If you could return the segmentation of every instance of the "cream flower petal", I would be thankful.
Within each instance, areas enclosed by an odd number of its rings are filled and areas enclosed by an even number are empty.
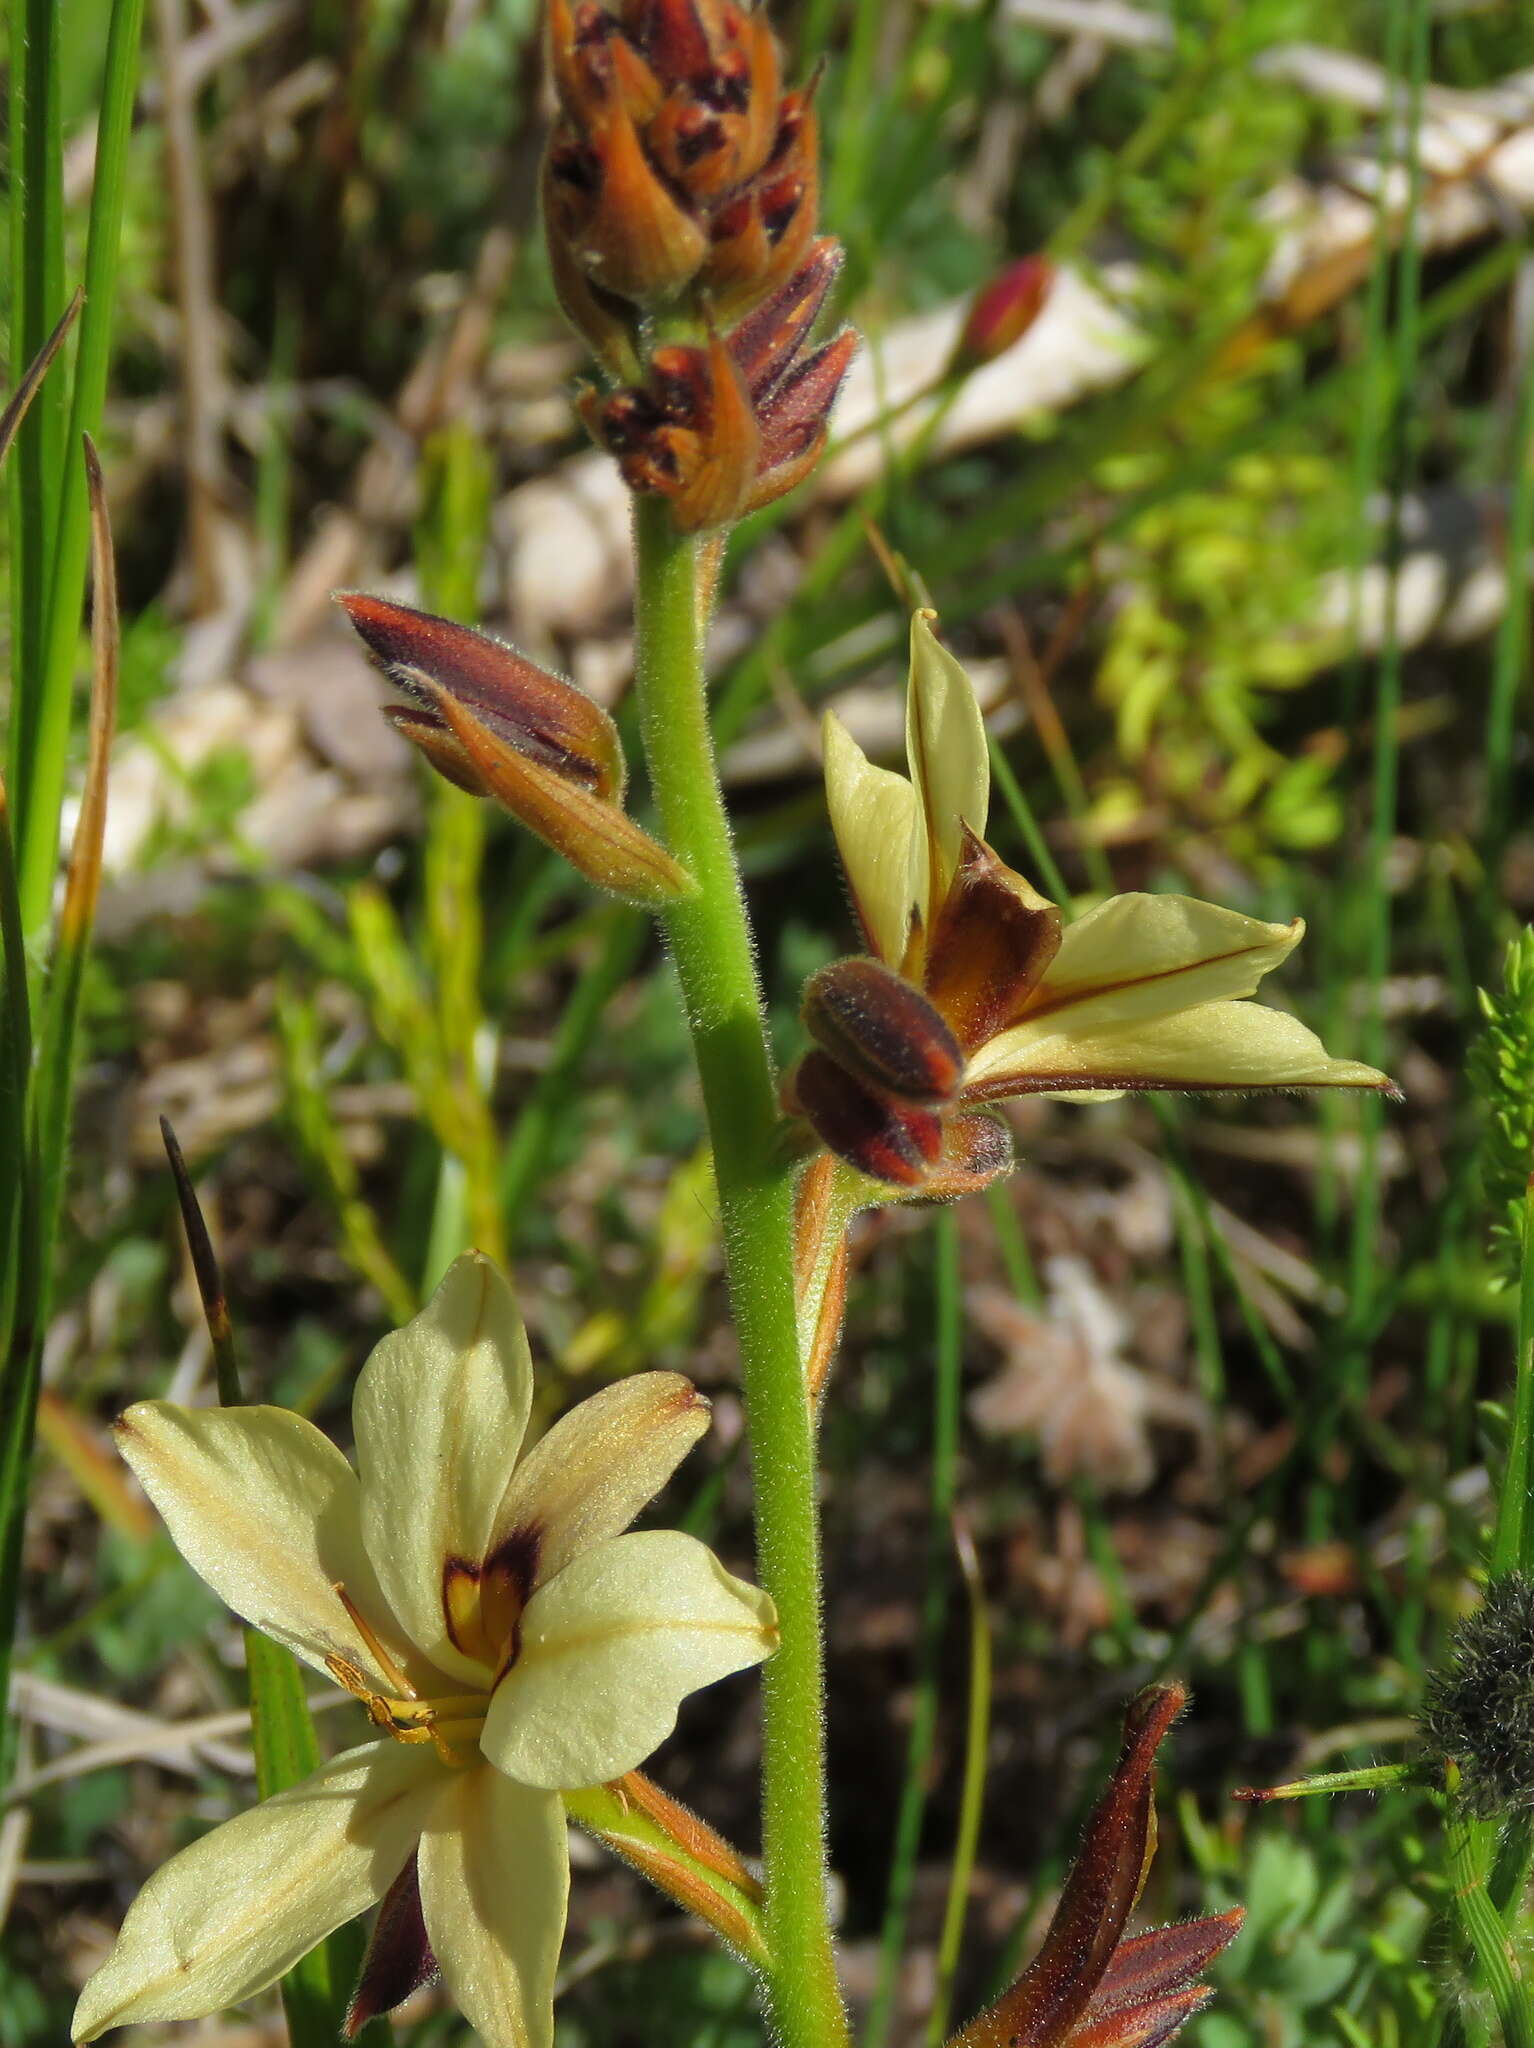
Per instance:
[[[456,1771],[421,1842],[418,1864],[421,1899],[429,1939],[453,2001],[488,2048],[552,2048],[554,1983],[566,1918],[569,1878],[567,1831],[563,1805],[556,1794],[516,1784],[487,1765]]]
[[[988,811],[990,770],[984,721],[967,674],[954,656],[936,638],[932,630],[933,612],[919,609],[912,617],[906,734],[908,758],[926,826],[914,839],[911,892],[929,926],[932,920],[929,890],[930,863],[935,856],[937,871],[935,896],[940,897],[956,871],[963,852],[961,825],[967,824],[976,837],[983,839]]]
[[[1005,1034],[985,1050],[985,1072],[977,1077],[973,1062],[964,1093],[991,1100],[1027,1093],[1111,1089],[1228,1090],[1339,1087],[1390,1089],[1389,1077],[1363,1064],[1329,1057],[1319,1038],[1291,1015],[1253,1002],[1214,1002],[1200,1005],[1174,1016],[1087,1033],[1062,1031],[1017,1045],[1010,1061],[995,1056],[1022,1032]]]
[[[537,1589],[523,1617],[519,1656],[493,1695],[480,1747],[511,1778],[555,1790],[609,1782],[641,1764],[674,1728],[679,1702],[689,1693],[767,1657],[776,1644],[775,1610],[766,1594],[727,1573],[704,1544],[678,1531],[628,1533],[580,1554],[558,1577]]]
[[[364,1546],[358,1481],[345,1457],[312,1424],[287,1409],[262,1406],[190,1410],[154,1400],[133,1405],[114,1426],[117,1446],[159,1512],[179,1550],[203,1579],[234,1612],[323,1671],[331,1654],[348,1660],[384,1692],[393,1692],[335,1590],[337,1583],[390,1647],[389,1612]]]
[[[342,1754],[300,1783],[214,1829],[157,1870],[135,1898],[113,1951],[81,1991],[71,2033],[77,2043],[129,2022],[193,2019],[221,2010],[268,1987],[329,1933],[380,1898],[403,1866],[439,1796],[445,1770],[431,1747],[408,1747],[384,1739]]]
[[[554,1426],[519,1464],[497,1516],[492,1551],[511,1541],[533,1585],[551,1579],[579,1552],[621,1533],[662,1486],[709,1425],[710,1404],[682,1374],[651,1371],[620,1380],[579,1403]]]
[[[478,1572],[525,1428],[531,1401],[532,1371],[526,1338],[511,1288],[488,1260],[473,1252],[456,1260],[423,1312],[377,1345],[359,1377],[353,1408],[365,1540],[387,1599],[412,1639],[439,1670],[467,1681],[484,1678],[484,1666],[452,1641],[445,1608],[444,1567],[455,1562],[467,1572]]]
[[[857,913],[871,948],[887,965],[899,970],[905,950],[913,898],[911,887],[913,854],[919,841],[917,792],[905,777],[870,764],[834,712],[826,712],[822,726],[826,791],[832,828]]]
[[[1245,997],[1293,950],[1304,934],[1303,921],[1275,925],[1187,897],[1132,893],[1111,898],[1065,929],[1057,952],[1017,1028],[1085,1030],[1161,1016],[1199,1004]]]

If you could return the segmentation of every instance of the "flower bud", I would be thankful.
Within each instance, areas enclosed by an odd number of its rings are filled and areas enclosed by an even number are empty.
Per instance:
[[[726,345],[714,336],[704,348],[670,344],[653,352],[647,383],[622,389],[604,400],[591,393],[582,403],[582,414],[592,435],[615,457],[630,489],[668,496],[677,528],[684,533],[720,526],[737,517],[752,487],[759,461],[760,437],[745,382]]]
[[[1047,258],[1035,255],[1014,261],[978,293],[970,309],[954,350],[950,369],[959,373],[996,359],[1019,341],[1042,312],[1054,283],[1055,269]]]
[[[825,448],[832,408],[860,338],[854,330],[847,327],[788,375],[758,413],[761,446],[756,476],[744,509],[752,512],[786,494],[813,470]]]
[[[606,712],[581,691],[489,636],[408,606],[356,592],[338,596],[377,668],[412,702],[385,708],[385,715],[447,779],[474,795],[494,799],[598,885],[632,901],[657,904],[691,892],[694,885],[683,869],[620,809],[626,771],[616,729]]]
[[[843,251],[834,239],[826,237],[814,242],[793,274],[731,331],[727,342],[745,380],[754,406],[760,410],[774,395],[795,364],[843,264]]]
[[[645,307],[671,301],[696,276],[709,247],[703,225],[677,202],[645,157],[632,118],[620,100],[586,138],[567,123],[559,124],[551,138],[545,182],[550,240],[561,237],[595,285]]]
[[[1534,1810],[1534,1576],[1514,1571],[1489,1583],[1482,1604],[1454,1629],[1445,1663],[1429,1675],[1421,1716],[1422,1735],[1431,1753],[1459,1765],[1462,1796],[1472,1813],[1487,1820]]]
[[[943,1128],[940,1117],[929,1108],[897,1101],[863,1084],[822,1050],[812,1050],[802,1058],[785,1085],[785,1108],[804,1117],[827,1148],[866,1176],[909,1189],[920,1188],[942,1148]]]
[[[857,955],[828,964],[808,980],[801,1013],[808,1033],[843,1069],[869,1085],[913,1103],[940,1103],[955,1094],[963,1074],[963,1053],[953,1032],[920,990],[871,956]]]
[[[797,270],[814,234],[818,204],[818,126],[811,102],[811,91],[786,94],[781,103],[773,148],[758,178],[728,196],[711,220],[709,253],[699,272],[699,285],[708,291],[716,308],[727,317],[752,305]]]

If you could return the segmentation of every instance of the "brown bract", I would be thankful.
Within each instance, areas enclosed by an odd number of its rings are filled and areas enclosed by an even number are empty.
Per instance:
[[[1148,1687],[1126,1713],[1124,1748],[1109,1788],[1094,1810],[1040,1951],[1015,1984],[955,2037],[950,2048],[1161,2048],[1213,1995],[1197,1979],[1239,1931],[1244,1915],[1240,1908],[1124,1940],[1125,1926],[1138,1900],[1155,1847],[1154,1776],[1156,1752],[1188,1700],[1180,1684]]]

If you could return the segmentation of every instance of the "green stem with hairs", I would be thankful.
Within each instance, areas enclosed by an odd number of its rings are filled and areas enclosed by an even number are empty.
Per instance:
[[[777,1605],[782,1641],[763,1676],[763,1788],[764,1922],[771,1959],[765,1974],[770,2021],[783,2048],[832,2048],[849,2040],[825,1913],[825,1759],[820,1575],[812,1420],[806,1397],[796,1329],[791,1230],[791,1174],[777,1147],[778,1112],[749,926],[716,767],[704,685],[699,542],[675,532],[664,500],[636,500],[636,686],[642,734],[655,800],[669,848],[699,884],[696,893],[667,907],[664,917],[699,1069],[716,1173],[722,1231],[752,1448],[759,1578]]]

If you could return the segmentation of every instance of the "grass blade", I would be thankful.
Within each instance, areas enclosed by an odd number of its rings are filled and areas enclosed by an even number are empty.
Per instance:
[[[991,1631],[979,1561],[971,1534],[962,1519],[955,1515],[953,1526],[954,1541],[968,1601],[970,1628],[969,1700],[960,1814],[939,1951],[935,1997],[927,2031],[928,2048],[937,2048],[946,2035],[982,1821],[991,1703],[992,1665]]]
[[[863,2048],[883,2048],[893,2027],[895,1997],[903,1952],[936,1733],[942,1638],[948,1610],[950,1579],[950,1534],[954,1507],[961,1390],[962,1307],[957,1227],[954,1212],[943,1210],[934,1224],[935,1335],[934,1424],[931,1475],[931,1529],[920,1625],[918,1676],[882,1931],[879,1976],[863,2036]]]
[[[86,482],[75,463],[63,462],[56,509],[48,531],[57,537],[46,558],[50,567],[35,656],[18,671],[27,681],[20,731],[23,806],[19,852],[24,928],[33,933],[45,922],[50,902],[67,765],[70,706],[80,607],[91,544],[92,512]],[[119,252],[144,0],[114,0],[108,34],[85,265],[84,300],[65,448],[79,447],[82,436],[100,434],[111,348]]]

